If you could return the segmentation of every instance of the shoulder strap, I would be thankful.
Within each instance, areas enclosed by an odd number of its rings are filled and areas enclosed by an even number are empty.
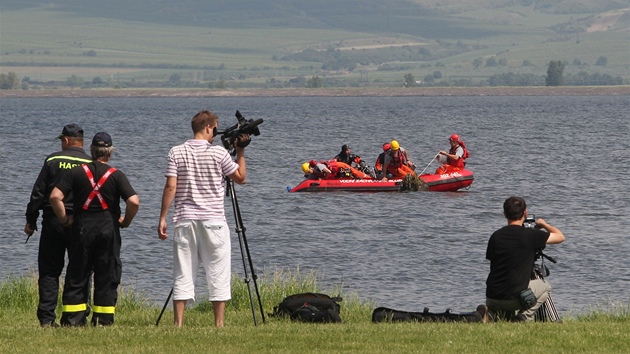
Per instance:
[[[94,177],[91,171],[87,165],[82,165],[82,166],[93,188],[91,192],[83,205],[82,209],[87,210],[93,199],[96,197],[99,199],[101,206],[104,210],[108,210],[108,206],[104,198],[100,192],[100,190],[107,180],[116,170],[116,169],[112,167],[108,169],[106,173],[99,179],[98,183],[95,183]]]

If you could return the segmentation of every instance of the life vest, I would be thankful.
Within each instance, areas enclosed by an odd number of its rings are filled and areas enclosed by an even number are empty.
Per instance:
[[[464,168],[465,164],[465,160],[470,156],[470,154],[465,146],[463,142],[459,142],[459,145],[455,147],[451,147],[450,151],[449,149],[449,154],[455,155],[458,148],[461,147],[463,151],[463,152],[462,156],[458,159],[447,158],[447,164],[453,167],[462,168]]]
[[[100,191],[100,190],[107,180],[116,170],[115,168],[109,168],[103,176],[99,179],[98,183],[95,182],[93,174],[91,170],[85,164],[81,166],[85,172],[87,177],[91,184],[93,189],[84,203],[82,209],[87,211],[89,206],[94,198],[98,198],[100,203],[103,210],[108,210],[108,206],[105,200]]]
[[[392,151],[392,153],[390,153],[391,158],[391,164],[397,167],[404,165],[406,166],[407,164],[407,156],[405,151],[401,148],[397,151]]]

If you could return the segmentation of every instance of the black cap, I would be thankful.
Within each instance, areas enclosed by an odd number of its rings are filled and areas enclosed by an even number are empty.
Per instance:
[[[104,132],[97,132],[93,138],[92,143],[93,146],[104,147],[111,147],[112,145],[112,139],[110,135],[108,133]]]
[[[60,139],[64,137],[83,137],[84,130],[83,132],[83,130],[78,124],[72,123],[71,124],[65,125],[63,129],[61,134],[56,138]]]
[[[350,145],[345,144],[345,145],[342,146],[341,151],[345,151],[346,149],[350,149]]]

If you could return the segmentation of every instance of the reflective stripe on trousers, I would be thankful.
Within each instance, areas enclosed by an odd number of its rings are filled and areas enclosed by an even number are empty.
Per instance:
[[[94,305],[93,307],[93,311],[95,315],[98,314],[115,314],[115,306],[98,306]]]
[[[83,304],[68,305],[64,304],[62,307],[62,312],[70,313],[71,312],[85,312],[87,309],[87,303],[81,303]]]

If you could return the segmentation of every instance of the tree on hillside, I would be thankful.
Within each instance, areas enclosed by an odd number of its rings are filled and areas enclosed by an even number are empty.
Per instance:
[[[319,88],[323,86],[323,79],[318,76],[313,76],[313,77],[307,80],[306,88]]]
[[[416,85],[415,79],[413,75],[410,73],[404,75],[404,86],[407,87],[415,87]]]
[[[606,66],[607,62],[607,57],[603,56],[599,56],[597,60],[596,61],[595,65],[600,66]]]
[[[218,80],[215,86],[218,89],[225,89],[229,86],[228,85],[227,81],[222,78]]]
[[[559,60],[557,61],[550,61],[548,66],[547,73],[546,82],[546,86],[559,86],[563,85],[563,80],[564,82],[563,76],[564,64]]]
[[[77,87],[82,85],[84,81],[84,79],[74,74],[72,75],[66,79],[66,84],[71,87]]]
[[[495,57],[491,57],[486,60],[485,65],[487,67],[494,67],[498,65],[497,61]]]
[[[0,89],[6,90],[10,90],[17,89],[20,87],[20,82],[15,72],[10,72],[7,74],[0,74]]]

